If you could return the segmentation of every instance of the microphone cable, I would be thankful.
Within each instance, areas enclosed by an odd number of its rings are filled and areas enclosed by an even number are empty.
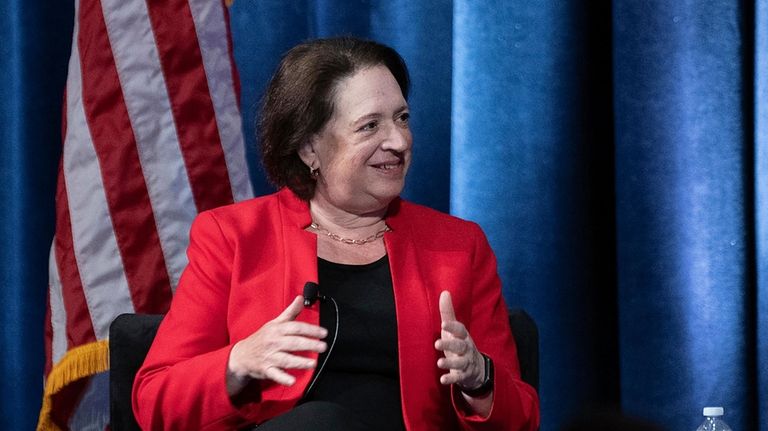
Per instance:
[[[329,299],[333,303],[335,310],[335,321],[336,321],[334,334],[332,342],[326,355],[320,367],[314,377],[312,381],[305,392],[303,398],[307,397],[311,391],[321,374],[328,360],[331,355],[337,339],[339,330],[339,308],[337,303],[333,297],[321,295],[318,292],[318,297],[322,300]]]

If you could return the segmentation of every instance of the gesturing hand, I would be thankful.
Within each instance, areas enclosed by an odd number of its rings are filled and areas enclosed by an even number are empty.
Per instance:
[[[483,356],[477,349],[470,335],[463,324],[456,319],[449,291],[442,291],[439,300],[439,306],[441,317],[441,338],[435,342],[435,348],[443,352],[445,356],[438,360],[437,367],[450,371],[440,377],[440,381],[443,385],[458,384],[461,388],[472,389],[479,387],[484,380],[485,366]]]
[[[230,353],[227,370],[227,391],[231,397],[241,391],[250,379],[267,379],[289,387],[295,382],[295,378],[286,372],[287,369],[309,369],[315,366],[315,360],[289,353],[302,351],[323,352],[326,348],[326,343],[320,340],[327,335],[327,330],[319,326],[295,321],[303,306],[301,296],[297,296],[294,300],[279,316],[263,325],[259,330],[235,344]]]

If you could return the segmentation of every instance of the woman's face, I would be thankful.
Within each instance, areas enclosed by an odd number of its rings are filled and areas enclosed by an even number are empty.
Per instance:
[[[304,162],[320,171],[315,192],[334,206],[357,214],[379,210],[387,206],[403,189],[405,176],[411,161],[412,136],[409,127],[409,109],[396,80],[385,66],[375,66],[362,70],[340,82],[335,90],[333,115],[322,131],[299,151]]]

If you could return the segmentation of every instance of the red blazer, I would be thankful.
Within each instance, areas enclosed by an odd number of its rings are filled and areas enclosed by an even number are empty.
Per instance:
[[[236,429],[250,423],[260,423],[292,408],[302,395],[314,370],[295,371],[296,383],[290,388],[266,381],[254,382],[234,406],[225,389],[225,372],[231,347],[280,313],[301,292],[306,281],[317,281],[316,234],[304,230],[311,222],[308,205],[285,188],[278,193],[201,213],[192,224],[187,264],[169,310],[144,363],[137,374],[133,389],[133,408],[142,429],[215,430]],[[537,392],[520,380],[518,363],[494,256],[478,225],[397,198],[390,206],[386,222],[393,230],[383,236],[391,267],[397,320],[402,408],[407,430],[535,430],[540,422]],[[466,325],[479,349],[494,360],[495,370],[493,409],[487,418],[466,414],[459,391],[438,383],[442,371],[435,365],[441,354],[433,348],[440,335],[439,293],[446,289],[451,292],[457,318]],[[318,304],[301,312],[297,320],[319,324]]]

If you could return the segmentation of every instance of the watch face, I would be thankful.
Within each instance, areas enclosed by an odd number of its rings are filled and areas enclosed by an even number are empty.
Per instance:
[[[492,383],[493,364],[491,360],[488,356],[484,355],[483,354],[485,365],[485,373],[483,385],[484,386]]]

